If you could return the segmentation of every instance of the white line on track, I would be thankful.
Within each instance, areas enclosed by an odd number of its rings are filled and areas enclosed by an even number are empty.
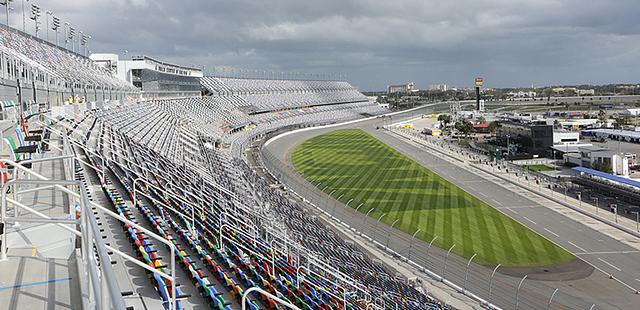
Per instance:
[[[518,212],[510,208],[505,208],[508,210],[514,213],[515,214],[520,214]]]
[[[621,269],[604,260],[600,258],[597,259],[604,263],[617,270],[617,271],[621,271]]]
[[[489,197],[487,195],[481,192],[479,192],[480,195],[484,197]]]
[[[475,192],[476,190],[474,187],[470,186],[468,186],[469,189]]]
[[[634,279],[639,282],[640,282],[640,279]]]
[[[573,254],[580,255],[597,255],[616,254],[629,254],[640,253],[640,251],[602,251],[598,252],[581,252],[575,253]]]
[[[568,241],[568,243],[577,248],[583,252],[588,252],[588,251],[581,247],[577,245],[570,241]]]
[[[546,228],[544,228],[544,230],[557,237],[561,237],[559,235],[550,230]]]
[[[536,225],[538,224],[534,221],[525,216],[523,216],[524,219],[534,224],[535,225]]]
[[[494,199],[492,199],[493,202],[500,206],[503,206],[500,202]]]

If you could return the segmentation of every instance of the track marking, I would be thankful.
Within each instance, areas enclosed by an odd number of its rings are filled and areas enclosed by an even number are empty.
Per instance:
[[[581,252],[575,253],[573,254],[580,255],[595,255],[614,254],[629,254],[640,253],[640,251],[635,251],[631,250],[633,251],[610,251],[590,252]]]
[[[561,237],[559,235],[550,230],[546,228],[544,228],[544,230],[557,237]]]
[[[484,197],[489,197],[487,195],[482,192],[479,192],[480,195]]]
[[[536,225],[538,224],[534,221],[525,216],[523,216],[524,219],[534,224],[535,225]]]
[[[570,241],[568,241],[568,243],[577,248],[583,252],[588,252],[588,251],[581,247]]]
[[[598,261],[599,260],[604,263],[617,270],[617,271],[621,271],[621,269],[602,259],[598,257]]]
[[[505,208],[508,210],[514,213],[515,214],[520,214],[518,212],[513,210],[510,208]]]

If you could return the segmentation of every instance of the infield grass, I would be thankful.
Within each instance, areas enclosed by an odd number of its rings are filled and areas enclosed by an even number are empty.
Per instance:
[[[294,166],[306,179],[314,184],[320,183],[326,193],[330,193],[344,203],[352,199],[350,206],[354,208],[360,204],[365,204],[357,211],[364,213],[375,207],[369,216],[376,219],[386,213],[382,221],[389,224],[399,218],[395,227],[411,235],[419,229],[418,238],[428,242],[435,236],[439,236],[433,244],[446,250],[455,243],[454,252],[466,258],[478,253],[474,262],[486,265],[500,264],[511,267],[527,267],[551,265],[571,261],[574,256],[531,230],[501,213],[489,205],[361,130],[338,130],[309,139],[297,147],[292,156]]]

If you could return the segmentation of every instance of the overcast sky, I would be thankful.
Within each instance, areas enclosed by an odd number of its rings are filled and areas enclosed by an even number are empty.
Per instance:
[[[430,84],[442,82],[458,86],[472,86],[474,77],[483,76],[487,87],[499,87],[561,84],[638,82],[640,74],[640,25],[638,0],[459,0],[455,1],[407,0],[133,0],[31,0],[93,36],[90,48],[93,52],[143,54],[184,65],[227,66],[264,70],[345,74],[347,79],[362,90],[377,90],[385,88],[387,84],[413,81],[422,89]],[[20,0],[14,0],[13,25],[21,29]],[[29,20],[28,29],[33,30],[33,22]]]

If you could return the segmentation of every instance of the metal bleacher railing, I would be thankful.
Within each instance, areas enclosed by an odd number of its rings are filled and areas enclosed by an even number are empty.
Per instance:
[[[303,260],[307,265],[306,270],[310,267],[326,271],[333,279],[324,279],[327,283],[332,283],[335,288],[339,288],[336,294],[342,300],[357,298],[364,301],[370,309],[378,309],[382,308],[373,301],[369,292],[352,279],[327,265],[310,253],[305,253],[302,249],[294,247],[292,242],[283,237],[278,229],[269,229],[270,225],[262,225],[265,229],[270,248],[275,252],[283,255],[296,254],[295,259],[300,264]],[[47,130],[53,135],[60,137],[65,142],[65,147],[59,150],[69,150],[73,147],[80,148],[107,164],[109,160],[97,153],[86,148],[83,144],[59,130],[51,128]],[[239,204],[234,207],[248,214],[252,214],[256,218],[267,224],[270,219],[248,207]],[[175,256],[172,255],[172,272],[171,276],[162,273],[138,262],[134,262],[144,268],[160,275],[173,282],[175,271]],[[153,185],[144,179],[135,180],[133,186],[134,195],[140,195],[145,196],[144,192],[140,190],[143,184],[145,188]],[[74,157],[70,160],[95,170],[99,176],[104,176],[104,171],[84,161],[78,157]],[[242,223],[244,227],[250,227],[253,219],[234,218],[235,222]],[[139,227],[111,212],[104,212],[136,228]],[[180,195],[163,189],[158,190],[179,200],[183,199]],[[192,205],[191,216],[178,212],[188,219],[194,219],[194,213],[200,208]],[[313,286],[313,282],[307,280],[304,276],[299,276],[297,286],[302,282]],[[231,210],[220,216],[227,218],[232,217],[231,213],[239,210]],[[144,229],[138,228],[156,239],[163,239]],[[107,246],[107,250],[124,255]],[[255,228],[252,234],[256,235],[259,229]],[[170,245],[171,253],[175,253],[175,249]],[[220,238],[223,238],[224,231],[220,231]],[[246,290],[245,295],[255,291]],[[160,241],[168,245],[165,239]],[[281,244],[279,248],[274,245]],[[52,148],[58,148],[52,144]],[[311,275],[311,271],[305,273]],[[314,274],[317,278],[320,274]],[[170,309],[176,309],[172,305]],[[177,210],[170,209],[176,213]],[[140,167],[141,169],[146,170],[146,168]],[[198,198],[196,195],[191,198]],[[172,304],[176,300],[172,299]],[[230,197],[235,200],[234,196]]]
[[[96,169],[72,153],[72,149],[67,136],[62,135],[63,148],[48,144],[52,147],[63,151],[62,156],[25,160],[19,163],[6,159],[0,161],[7,167],[14,167],[13,178],[2,185],[2,206],[0,220],[3,224],[2,243],[0,254],[0,260],[6,260],[8,251],[7,240],[7,224],[22,221],[39,221],[45,223],[54,223],[82,239],[80,245],[82,256],[81,272],[86,276],[90,289],[83,303],[83,309],[107,309],[124,310],[125,307],[108,252],[114,253],[126,260],[175,283],[175,255],[171,256],[170,275],[159,271],[120,251],[104,243],[94,215],[90,207],[98,209],[108,216],[123,222],[145,233],[149,236],[165,244],[171,249],[171,253],[175,252],[175,246],[170,242],[141,226],[89,200],[85,188],[81,186],[79,181],[73,180],[56,180],[48,179],[23,165],[29,163],[41,163],[62,160],[68,175],[74,176],[71,170],[77,164]],[[75,220],[52,218],[20,202],[16,196],[20,193],[18,185],[45,185],[41,187],[29,189],[28,192],[56,189],[71,197],[80,199],[80,220]],[[172,286],[171,304],[170,309],[176,309],[175,286]],[[20,210],[36,215],[39,219],[20,217]],[[14,217],[7,217],[7,208],[9,204],[13,205]],[[15,198],[9,198],[6,193],[10,187]],[[80,231],[70,227],[68,224],[79,224]],[[20,172],[29,178],[19,180]],[[70,185],[76,188],[78,192],[69,189]]]

